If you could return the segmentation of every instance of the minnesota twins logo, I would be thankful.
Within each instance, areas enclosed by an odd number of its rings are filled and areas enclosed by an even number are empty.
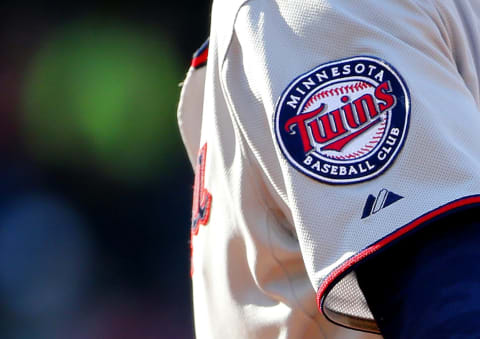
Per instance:
[[[295,168],[314,179],[331,184],[344,184],[360,182],[371,179],[380,174],[390,166],[402,147],[408,130],[410,103],[408,90],[403,80],[393,67],[384,61],[372,57],[362,56],[337,61],[322,65],[299,77],[285,90],[278,102],[274,118],[274,126],[277,140],[284,155]]]

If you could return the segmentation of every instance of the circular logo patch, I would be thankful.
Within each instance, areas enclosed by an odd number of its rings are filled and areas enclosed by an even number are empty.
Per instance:
[[[274,126],[277,140],[284,155],[293,166],[303,173],[322,182],[333,184],[344,184],[355,183],[371,179],[385,171],[391,164],[402,147],[408,128],[410,109],[410,100],[408,90],[403,80],[393,67],[384,61],[373,57],[362,56],[336,61],[321,65],[293,81],[284,92],[278,102],[274,118]]]

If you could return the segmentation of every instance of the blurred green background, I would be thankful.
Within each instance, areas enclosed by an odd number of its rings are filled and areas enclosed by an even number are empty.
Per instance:
[[[103,338],[193,338],[193,327],[189,271],[189,247],[191,190],[193,175],[181,142],[176,121],[176,109],[181,83],[190,63],[191,55],[208,36],[210,1],[112,3],[102,2],[19,2],[7,1],[0,5],[1,27],[0,44],[0,153],[2,160],[0,169],[0,338],[50,339]]]

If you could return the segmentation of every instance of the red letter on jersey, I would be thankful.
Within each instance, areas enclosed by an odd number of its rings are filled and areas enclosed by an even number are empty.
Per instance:
[[[195,176],[194,189],[192,211],[192,222],[191,226],[193,235],[198,235],[199,224],[206,225],[208,221],[210,212],[212,197],[208,190],[204,186],[205,169],[207,148],[207,143],[201,149],[199,153],[197,162],[195,170]]]
[[[211,208],[212,196],[204,186],[205,169],[207,149],[207,143],[201,149],[198,156],[195,171],[194,189],[192,210],[191,231],[191,239],[190,243],[191,257],[193,257],[193,236],[198,235],[200,223],[205,226],[208,222]],[[190,274],[193,275],[193,261],[191,258],[191,264]]]

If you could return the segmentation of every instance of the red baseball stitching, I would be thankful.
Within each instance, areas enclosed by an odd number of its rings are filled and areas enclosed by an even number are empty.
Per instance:
[[[322,91],[312,96],[305,106],[304,111],[308,109],[313,103],[322,98],[322,99],[328,97],[337,96],[341,94],[354,93],[374,86],[370,84],[365,82],[358,82],[354,84],[342,86]]]
[[[378,130],[369,142],[358,151],[354,152],[353,153],[341,156],[331,155],[325,155],[329,158],[340,160],[345,160],[359,157],[364,155],[373,149],[375,145],[379,142],[385,129],[386,121],[387,123],[387,118],[384,118],[386,119],[382,121]]]

